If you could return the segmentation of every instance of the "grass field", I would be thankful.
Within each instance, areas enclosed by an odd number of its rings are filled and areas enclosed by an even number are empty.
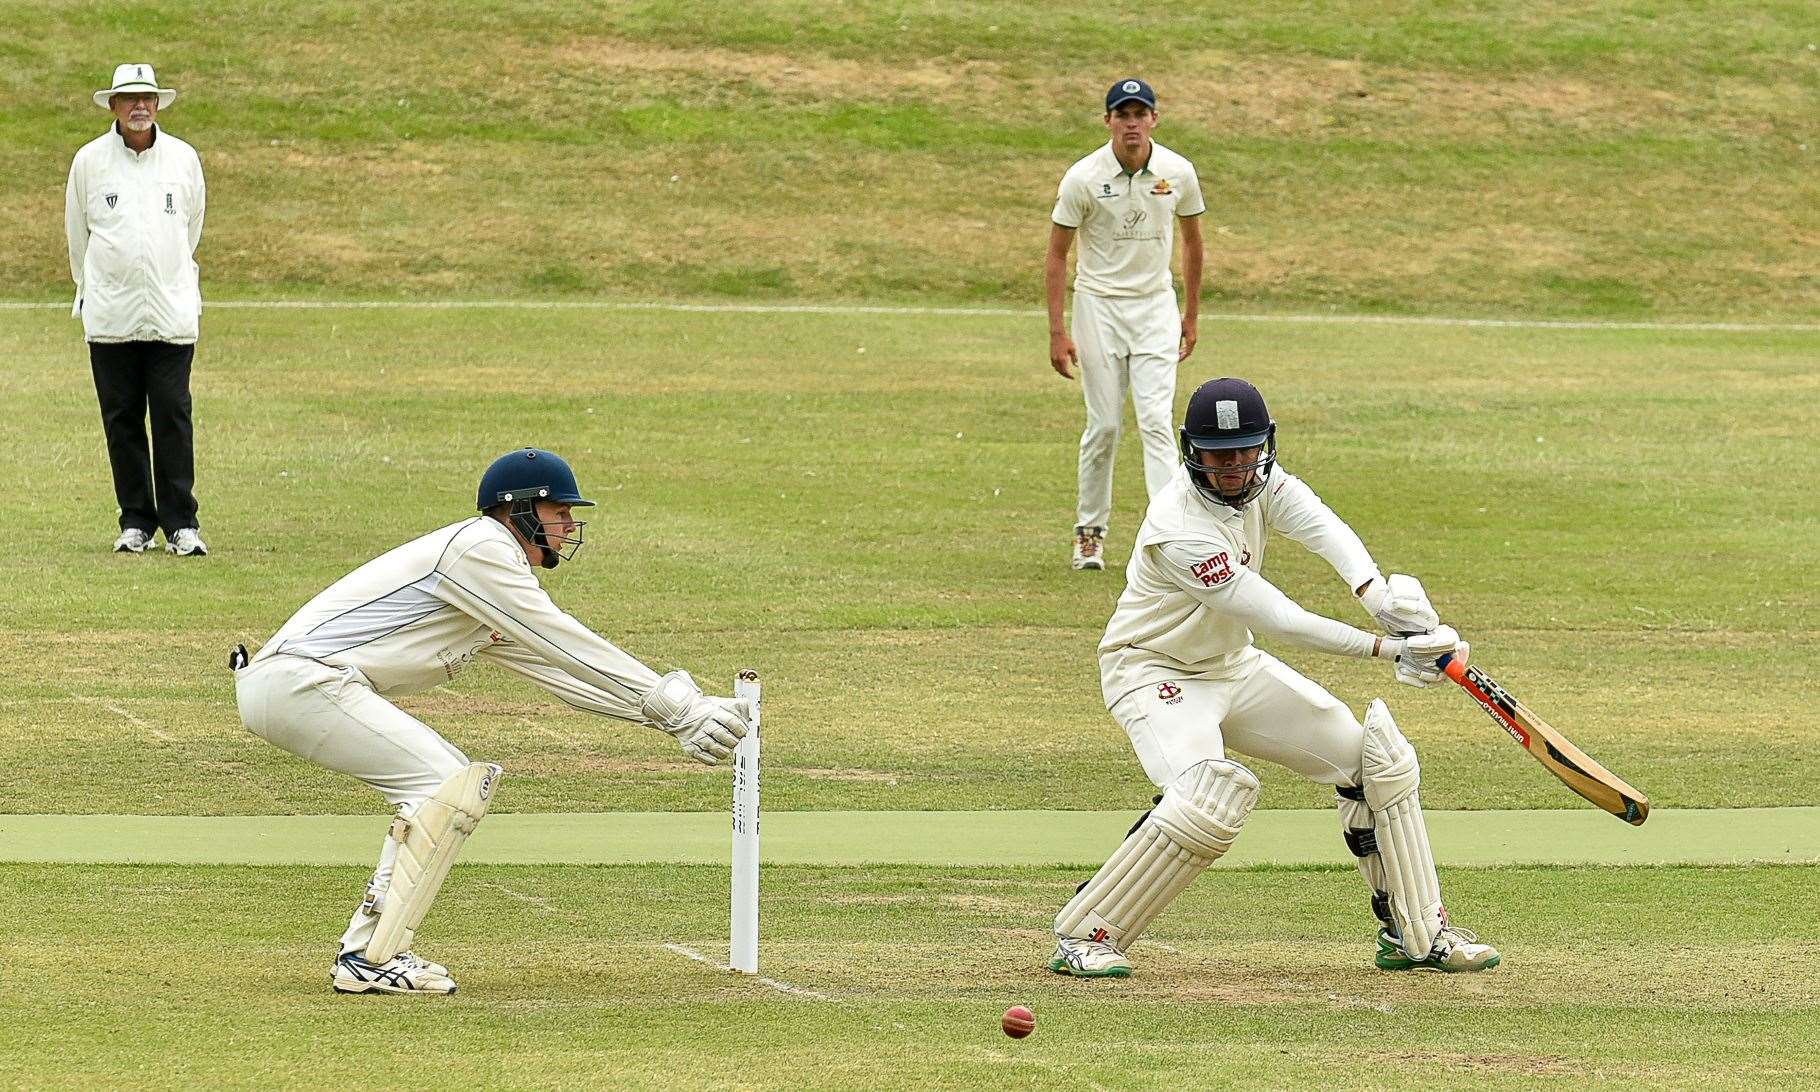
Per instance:
[[[1204,877],[1137,948],[1145,973],[1123,984],[1065,979],[1042,972],[1052,911],[1084,873],[1049,869],[767,869],[765,983],[734,978],[688,957],[725,958],[725,868],[464,868],[438,909],[436,957],[465,968],[461,993],[443,1003],[337,998],[322,986],[332,947],[318,923],[341,915],[364,870],[0,867],[0,897],[17,914],[0,949],[15,981],[56,984],[56,1005],[10,990],[0,1002],[0,1080],[23,1086],[420,1084],[423,1079],[488,1087],[1160,1088],[1165,1087],[1547,1088],[1599,1086],[1760,1089],[1811,1086],[1820,1071],[1820,934],[1810,913],[1813,869],[1512,869],[1445,873],[1455,906],[1521,957],[1474,979],[1390,977],[1372,970],[1354,871],[1247,871]],[[1000,1035],[997,1015],[1014,1001],[1034,1007],[1039,1030],[1022,1043]]]
[[[0,296],[56,297],[67,281],[58,224],[69,156],[106,126],[88,98],[119,57],[147,58],[182,96],[164,120],[202,151],[211,189],[203,271],[218,293],[483,295],[1035,300],[1054,187],[1066,166],[1104,140],[1100,95],[1116,77],[1144,73],[1161,94],[1161,140],[1197,162],[1208,196],[1208,297],[1216,306],[1583,316],[1820,315],[1813,249],[1820,240],[1820,56],[1810,7],[1796,0],[1713,2],[1495,0],[1449,5],[1248,2],[1120,11],[1079,3],[978,2],[622,0],[589,6],[530,0],[376,5],[175,1],[145,11],[61,0],[9,0],[0,142],[15,152],[0,163]]]
[[[496,452],[533,441],[571,452],[584,485],[602,501],[581,558],[550,577],[557,601],[636,653],[721,683],[748,661],[765,670],[776,729],[768,800],[781,809],[1129,808],[1149,795],[1122,734],[1103,711],[1093,653],[1120,580],[1066,572],[1079,392],[1046,369],[1039,318],[587,312],[224,311],[213,314],[196,379],[204,524],[219,555],[200,565],[110,555],[109,480],[69,319],[54,312],[0,312],[3,397],[17,412],[20,481],[70,483],[80,501],[69,515],[33,489],[0,499],[0,574],[12,590],[16,640],[0,648],[0,809],[195,814],[370,810],[370,794],[256,741],[236,727],[225,647],[262,640],[313,593],[373,553],[469,511],[475,474]],[[1797,683],[1816,660],[1816,449],[1808,427],[1820,398],[1815,335],[1213,324],[1186,377],[1238,371],[1258,379],[1281,421],[1282,459],[1350,519],[1384,566],[1420,575],[1499,680],[1666,807],[1811,804],[1809,700]],[[477,672],[406,705],[514,776],[498,806],[517,810],[719,809],[725,779],[682,758],[663,735],[554,707],[501,673]],[[1389,694],[1424,755],[1429,805],[1441,808],[1578,806],[1454,688]],[[1325,564],[1287,543],[1270,556],[1270,576],[1315,610],[1364,620]],[[1357,708],[1392,684],[1380,665],[1284,652]],[[1143,487],[1133,440],[1122,458],[1112,557],[1122,565]],[[1290,777],[1268,778],[1265,806],[1322,806],[1327,797]],[[75,546],[49,566],[35,547],[56,533]],[[80,765],[82,793],[63,782]]]
[[[211,313],[197,384],[207,562],[109,555],[108,483],[68,319],[52,310],[0,311],[20,480],[65,483],[0,499],[0,575],[12,591],[14,639],[0,650],[0,798],[4,811],[181,815],[348,813],[381,827],[377,798],[258,742],[237,727],[223,649],[263,638],[312,592],[374,552],[465,511],[474,473],[495,451],[530,441],[565,449],[601,506],[580,559],[549,578],[559,602],[643,656],[718,680],[753,662],[767,678],[767,803],[813,844],[815,811],[1141,808],[1150,792],[1100,703],[1091,652],[1120,581],[1064,569],[1078,393],[1046,372],[1033,317],[471,310],[225,310]],[[1161,922],[1128,986],[1061,982],[1041,971],[1046,921],[1086,868],[1020,865],[767,867],[764,972],[792,991],[724,978],[724,868],[482,865],[458,871],[423,945],[463,975],[454,1018],[327,995],[325,954],[364,872],[352,867],[0,865],[0,903],[19,927],[3,949],[25,991],[4,1001],[0,1080],[22,1086],[404,1082],[423,1060],[483,1085],[1202,1086],[1545,1087],[1574,1083],[1729,1087],[1819,1084],[1810,892],[1815,866],[1449,868],[1449,906],[1506,951],[1506,966],[1469,982],[1391,979],[1373,971],[1361,888],[1334,837],[1315,867],[1221,870]],[[1243,371],[1272,395],[1287,462],[1353,521],[1384,564],[1418,573],[1497,675],[1667,809],[1813,805],[1807,677],[1816,661],[1814,527],[1816,335],[1799,331],[1561,330],[1212,322],[1188,376]],[[478,672],[404,705],[510,772],[502,812],[723,810],[726,774],[684,763],[661,734],[580,716],[502,677]],[[1422,753],[1430,808],[1584,808],[1450,689],[1395,689],[1381,668],[1284,652],[1355,706],[1386,692]],[[1358,609],[1319,562],[1281,545],[1269,573],[1313,607],[1350,619]],[[1122,457],[1113,559],[1122,562],[1142,488],[1134,440]],[[1264,766],[1265,808],[1322,807],[1323,793]],[[1039,1035],[1016,1045],[994,1031],[995,1014],[1014,1001],[1037,1007]],[[1811,811],[1786,813],[1798,861],[1820,842]],[[1640,848],[1674,841],[1673,827],[1612,825]],[[915,824],[877,840],[881,859],[902,855]],[[114,1034],[106,1050],[71,1049],[100,1029]]]
[[[0,1088],[371,1086],[828,1088],[1820,1088],[1820,840],[1812,679],[1819,667],[1820,172],[1814,171],[1820,42],[1800,3],[1238,4],[1112,11],[1067,3],[699,2],[110,5],[12,0],[0,56],[0,391],[8,488],[0,489],[0,921]],[[1281,458],[1356,527],[1386,570],[1416,573],[1496,678],[1653,799],[1655,817],[1635,831],[1589,809],[1507,740],[1456,688],[1397,688],[1383,666],[1271,648],[1357,709],[1383,694],[1418,749],[1450,911],[1505,952],[1500,968],[1465,979],[1375,972],[1370,914],[1322,791],[1262,762],[1263,800],[1236,852],[1155,923],[1129,982],[1080,983],[1045,973],[1052,915],[1153,793],[1102,705],[1093,651],[1122,580],[1067,571],[1080,393],[1046,365],[1038,262],[1056,179],[1100,140],[1099,89],[1130,72],[1157,84],[1166,142],[1199,163],[1209,198],[1207,316],[1179,390],[1224,373],[1258,381],[1280,425]],[[524,443],[563,451],[599,505],[579,559],[546,578],[557,602],[643,659],[725,689],[736,667],[759,667],[767,684],[763,981],[726,974],[725,772],[686,762],[662,733],[585,716],[485,668],[401,704],[509,776],[418,945],[460,977],[459,995],[425,1005],[332,996],[322,978],[386,819],[376,795],[265,745],[238,726],[225,649],[266,639],[308,596],[381,550],[468,514],[485,463]],[[69,317],[59,218],[68,157],[104,127],[87,94],[129,56],[184,92],[165,122],[201,149],[210,184],[203,337],[194,379],[205,561],[111,555],[113,497],[78,326]],[[1366,621],[1321,561],[1279,542],[1266,575],[1315,611]],[[1144,492],[1135,436],[1121,448],[1111,561],[1125,562]],[[1593,320],[1581,327],[1400,322],[1456,315]],[[1008,1004],[1035,1007],[1038,1033],[1015,1043],[995,1027]],[[960,314],[853,309],[886,303],[975,305]]]

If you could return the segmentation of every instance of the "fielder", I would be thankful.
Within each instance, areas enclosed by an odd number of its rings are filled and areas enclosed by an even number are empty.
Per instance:
[[[1056,918],[1057,949],[1049,967],[1059,973],[1090,977],[1130,975],[1129,946],[1152,920],[1231,845],[1256,801],[1260,783],[1251,771],[1228,756],[1228,749],[1274,762],[1335,788],[1343,835],[1370,890],[1371,907],[1379,921],[1377,966],[1389,970],[1479,971],[1497,965],[1499,952],[1451,924],[1443,907],[1419,800],[1417,756],[1381,699],[1370,703],[1363,725],[1330,693],[1252,644],[1253,632],[1332,654],[1390,660],[1400,682],[1422,687],[1442,677],[1435,661],[1444,654],[1468,655],[1455,630],[1440,623],[1419,581],[1406,575],[1383,576],[1356,534],[1303,483],[1276,464],[1275,427],[1260,393],[1247,381],[1227,378],[1206,382],[1192,396],[1179,435],[1180,467],[1151,503],[1127,569],[1127,583],[1099,647],[1103,695],[1160,795],[1099,872],[1080,888]],[[1390,636],[1380,636],[1307,612],[1260,575],[1268,532],[1273,529],[1326,559]]]
[[[1105,102],[1109,143],[1072,165],[1060,183],[1044,265],[1052,367],[1064,378],[1073,378],[1072,365],[1078,365],[1088,419],[1079,447],[1077,516],[1073,536],[1072,567],[1076,570],[1104,570],[1104,538],[1110,520],[1113,472],[1126,389],[1130,394],[1143,445],[1147,492],[1152,499],[1168,484],[1175,464],[1172,424],[1177,363],[1190,355],[1196,345],[1204,253],[1199,218],[1206,209],[1195,169],[1187,159],[1151,140],[1158,121],[1155,94],[1143,80],[1125,79],[1111,86]],[[1068,254],[1077,230],[1082,237],[1074,287],[1071,339],[1063,324],[1063,292]],[[1181,223],[1183,300],[1178,310],[1170,275],[1174,224]]]
[[[575,708],[656,727],[676,737],[686,755],[711,765],[727,757],[747,729],[752,713],[745,701],[705,696],[686,671],[660,675],[558,609],[533,574],[575,556],[585,524],[572,519],[572,507],[588,506],[566,461],[547,451],[526,448],[495,459],[480,480],[477,515],[417,538],[359,567],[305,604],[249,662],[242,647],[232,655],[240,718],[260,738],[325,767],[357,778],[381,792],[396,809],[374,875],[340,942],[330,982],[343,993],[452,994],[457,986],[445,967],[414,955],[412,940],[464,841],[487,811],[503,771],[499,765],[473,762],[431,728],[386,700],[440,686],[478,657],[524,676]]]

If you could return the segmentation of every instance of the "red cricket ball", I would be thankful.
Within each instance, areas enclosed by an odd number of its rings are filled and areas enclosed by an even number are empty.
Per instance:
[[[1035,1016],[1031,1009],[1021,1004],[1007,1009],[1001,1018],[1001,1026],[1006,1035],[1016,1039],[1021,1039],[1031,1034],[1035,1028]]]

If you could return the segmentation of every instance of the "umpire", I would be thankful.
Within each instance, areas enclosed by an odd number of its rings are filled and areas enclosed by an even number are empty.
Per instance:
[[[151,65],[130,63],[116,67],[111,87],[94,92],[93,100],[115,117],[107,133],[84,145],[74,157],[66,189],[66,226],[71,274],[76,286],[75,315],[82,318],[120,513],[115,552],[144,553],[162,527],[168,552],[180,556],[206,556],[196,517],[190,375],[201,310],[195,250],[202,235],[206,191],[199,159],[192,146],[162,130],[155,117],[175,99],[176,90],[159,87]],[[150,448],[144,425],[150,412]]]

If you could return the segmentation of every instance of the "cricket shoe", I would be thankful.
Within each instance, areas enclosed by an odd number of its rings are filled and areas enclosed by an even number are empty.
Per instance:
[[[153,534],[138,528],[126,528],[113,543],[113,551],[136,554],[142,554],[153,544]]]
[[[166,551],[177,556],[207,556],[208,550],[196,528],[181,528],[167,538]]]
[[[1075,529],[1071,567],[1076,571],[1099,571],[1105,569],[1104,552],[1105,528],[1078,526]]]
[[[446,978],[450,977],[447,968],[439,963],[423,959],[412,951],[400,952],[397,958],[414,963],[424,970],[434,975]]]
[[[1080,977],[1129,977],[1133,966],[1123,953],[1109,943],[1079,938],[1058,937],[1057,951],[1049,963],[1049,969],[1056,973]]]
[[[446,968],[420,959],[406,951],[381,964],[375,964],[364,958],[364,953],[344,953],[338,957],[331,974],[331,983],[334,990],[341,993],[362,993],[372,991],[401,994],[446,995],[456,992],[456,983],[448,976]]]
[[[1380,929],[1378,936],[1378,951],[1374,961],[1383,970],[1431,970],[1445,972],[1473,972],[1487,970],[1498,965],[1502,959],[1499,952],[1491,946],[1479,942],[1475,933],[1449,925],[1441,930],[1427,956],[1420,960],[1411,959],[1404,951],[1397,937],[1387,929]]]

